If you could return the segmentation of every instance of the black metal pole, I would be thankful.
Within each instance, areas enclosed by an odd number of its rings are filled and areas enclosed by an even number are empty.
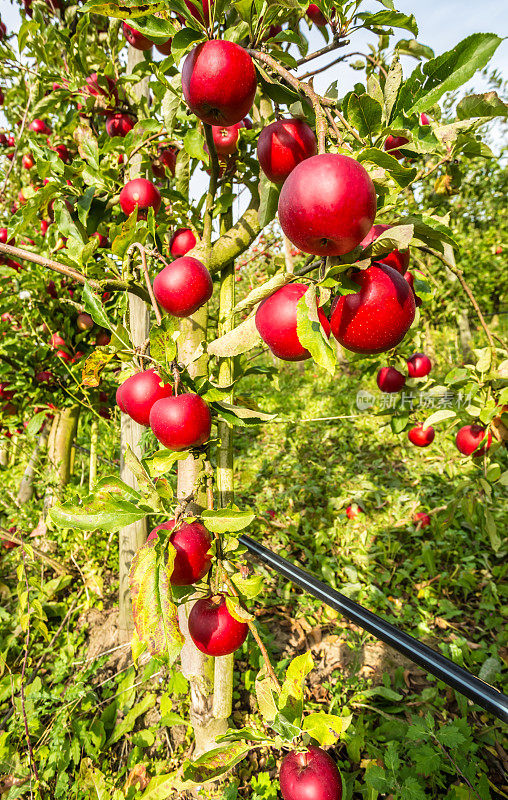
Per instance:
[[[238,539],[247,549],[264,563],[318,599],[342,613],[347,618],[420,666],[451,687],[467,697],[502,721],[508,722],[508,697],[484,682],[450,660],[347,597],[252,539],[243,534]]]

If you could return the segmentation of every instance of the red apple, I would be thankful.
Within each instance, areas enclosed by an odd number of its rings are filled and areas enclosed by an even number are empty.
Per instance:
[[[422,301],[420,297],[415,293],[414,284],[414,278],[411,272],[407,271],[404,274],[404,278],[410,286],[413,292],[416,307],[420,307],[422,305]]]
[[[61,359],[65,361],[71,361],[71,356],[65,351],[61,349],[60,349],[56,351],[56,356]]]
[[[179,529],[172,533],[169,540],[176,550],[173,571],[170,579],[171,585],[184,586],[191,585],[201,580],[210,568],[211,562],[210,548],[212,539],[210,534],[203,524],[197,522],[180,524]],[[174,518],[154,528],[148,536],[147,541],[157,538],[159,529],[173,530],[175,523]]]
[[[420,528],[425,528],[431,524],[431,518],[427,513],[423,512],[417,512],[413,517],[413,523]]]
[[[402,274],[404,274],[409,264],[410,256],[409,249],[402,251],[397,249],[387,254],[375,257],[376,262],[386,264],[395,269]],[[374,225],[361,242],[360,245],[365,248],[373,242],[384,232],[390,229],[393,226],[382,224]]]
[[[97,72],[90,75],[86,80],[86,84],[81,90],[94,97],[104,97],[116,104],[118,101],[118,93],[115,80],[107,76],[101,76],[102,80],[106,82],[107,88],[99,84],[99,76]]]
[[[145,51],[150,50],[153,44],[153,42],[144,36],[125,22],[122,23],[122,31],[127,42],[134,48],[138,50]]]
[[[237,149],[237,144],[239,136],[239,131],[244,125],[243,121],[241,121],[232,126],[212,126],[212,134],[215,147],[217,154],[221,156],[232,155]]]
[[[120,193],[119,200],[122,211],[128,216],[138,207],[138,219],[146,219],[149,207],[153,208],[155,215],[158,212],[161,204],[161,196],[156,186],[145,178],[137,178],[128,182],[123,188]]]
[[[429,126],[430,122],[429,118],[426,113],[422,112],[419,118],[419,122],[421,126]]]
[[[408,374],[410,378],[418,378],[427,376],[430,373],[432,366],[430,359],[424,353],[414,353],[407,361]]]
[[[23,168],[29,170],[33,167],[35,163],[32,154],[25,154],[22,158],[22,164]]]
[[[388,152],[398,160],[404,158],[404,155],[398,148],[402,147],[410,141],[408,139],[402,136],[395,136],[389,135],[385,141],[384,146],[384,150]]]
[[[380,390],[387,393],[399,392],[404,387],[406,379],[404,375],[396,369],[391,367],[384,367],[377,373],[377,384]]]
[[[228,611],[224,594],[219,594],[195,601],[188,618],[188,626],[190,635],[197,648],[205,654],[216,657],[230,654],[239,648],[246,639],[248,632],[248,623],[238,621]]]
[[[35,375],[35,379],[37,383],[42,384],[52,384],[54,380],[54,377],[51,371],[40,371]]]
[[[200,446],[210,438],[211,426],[211,415],[209,407],[199,395],[192,393],[186,393],[175,397],[168,397],[157,401],[153,406],[150,412],[149,424],[156,438],[166,447],[175,451],[181,451]]]
[[[255,69],[250,55],[241,46],[226,40],[211,40],[200,44],[187,55],[182,70],[182,87],[185,100],[191,111],[201,120],[211,125],[222,125],[231,126],[241,121],[251,109],[257,87]]]
[[[106,132],[111,137],[125,137],[129,131],[135,126],[135,120],[128,114],[120,112],[115,112],[107,116],[106,125]]]
[[[474,453],[474,457],[483,456],[490,447],[492,442],[492,436],[490,432],[487,433],[485,428],[478,424],[464,425],[456,434],[456,446],[461,454],[468,456]],[[487,434],[487,441],[479,450],[478,447],[485,438]]]
[[[163,268],[154,279],[153,288],[156,299],[165,310],[177,317],[188,317],[209,300],[213,292],[213,283],[209,272],[201,261],[189,256],[185,256],[177,259]]]
[[[495,252],[496,255],[501,255],[503,252],[503,247],[501,246],[497,246]]]
[[[376,195],[373,183],[364,167],[352,157],[335,154],[320,154],[304,160],[295,167],[285,182],[281,191],[278,206],[280,226],[291,242],[303,251],[312,254],[330,256],[346,254],[355,248],[371,228],[376,214]]]
[[[275,356],[287,361],[300,361],[310,358],[310,352],[303,347],[297,335],[297,304],[308,288],[306,284],[298,283],[292,283],[281,288],[260,303],[256,313],[255,323],[259,334]],[[330,333],[330,324],[323,311],[319,307],[318,314],[322,327],[328,337]]]
[[[327,20],[323,13],[316,4],[309,4],[306,13],[310,20],[316,25],[322,27],[327,24]]]
[[[159,159],[162,165],[170,170],[173,176],[175,175],[176,167],[176,162],[178,154],[178,150],[174,147],[169,147],[162,149],[159,153]]]
[[[213,0],[204,0],[198,1],[198,6],[189,0],[185,0],[185,4],[191,13],[195,18],[208,25],[210,20],[210,8],[213,4]]]
[[[338,342],[347,349],[357,353],[372,354],[388,351],[400,343],[411,326],[415,315],[415,303],[411,289],[400,273],[388,266],[374,263],[367,269],[352,276],[352,280],[360,286],[359,292],[340,297],[331,317],[331,330]]]
[[[122,412],[126,413],[139,424],[148,427],[150,423],[149,419],[151,410],[155,403],[165,398],[170,398],[173,390],[169,384],[163,384],[161,377],[152,369],[131,376],[120,385],[116,393],[116,401]]]
[[[60,144],[52,148],[57,154],[62,161],[67,164],[71,162],[71,156],[69,151],[65,144]]]
[[[8,229],[4,227],[0,227],[0,243],[5,244],[10,244],[10,245],[14,244],[14,240],[12,237],[8,242]]]
[[[97,232],[96,231],[93,235],[92,233],[92,238],[97,238],[98,240],[98,247],[101,248],[106,248],[110,246],[110,244],[108,238],[104,235]]]
[[[435,429],[431,426],[424,430],[422,424],[419,424],[408,431],[408,437],[412,444],[419,447],[425,447],[431,444],[435,437]]]
[[[328,753],[318,747],[310,746],[305,752],[292,751],[283,758],[279,775],[280,789],[284,800],[342,800],[342,782],[340,773],[335,763]]]
[[[361,514],[365,513],[363,509],[357,504],[352,504],[354,505],[349,505],[346,509],[346,515],[349,520],[353,520]]]
[[[102,329],[97,335],[95,341],[96,346],[106,346],[111,342],[111,338],[108,332]]]
[[[7,31],[6,26],[0,19],[0,42],[6,37]]]
[[[175,257],[184,256],[188,252],[193,249],[197,242],[194,232],[190,229],[177,229],[170,239],[169,247],[171,255]]]
[[[3,105],[4,101],[4,94],[2,89],[0,87],[0,106]]]
[[[29,129],[33,132],[39,134],[43,134],[48,135],[51,133],[51,129],[46,123],[46,122],[40,119],[35,119],[29,124]]]
[[[50,347],[53,349],[59,349],[57,348],[67,347],[65,340],[57,333],[53,333],[50,340]]]
[[[46,287],[47,294],[51,297],[56,299],[58,296],[55,282],[53,281],[49,281]]]
[[[167,41],[161,44],[155,44],[156,49],[162,54],[166,56],[172,55],[171,54],[172,37],[171,39],[170,37]]]
[[[80,313],[76,320],[76,327],[81,331],[85,331],[93,329],[94,324],[93,320],[90,314],[86,313]]]
[[[317,149],[316,138],[311,128],[303,119],[287,119],[277,121],[263,128],[259,137],[257,148],[258,160],[263,171],[270,181],[277,183],[283,183],[295,167],[306,159],[316,155]]]

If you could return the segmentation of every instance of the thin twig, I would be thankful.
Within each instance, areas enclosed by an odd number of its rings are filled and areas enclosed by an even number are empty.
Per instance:
[[[346,46],[349,44],[349,40],[334,40],[329,44],[319,50],[304,57],[303,57],[297,61],[297,66],[300,66],[325,54],[337,48]]]
[[[139,145],[135,147],[127,157],[126,162],[127,162],[138,152],[146,145],[155,139],[159,137],[164,134],[164,127],[161,131],[148,137],[148,138],[142,141]]]
[[[249,54],[255,59],[264,63],[277,73],[298,92],[306,94],[313,105],[316,99],[322,106],[335,106],[335,101],[331,99],[316,94],[312,87],[306,84],[291,74],[288,70],[283,67],[273,58],[267,54],[256,50],[248,50]]]
[[[157,323],[160,327],[162,321],[162,317],[154,293],[148,270],[145,248],[138,242],[134,242],[128,249],[128,254],[133,248],[137,248],[141,256],[143,272],[148,293]]]

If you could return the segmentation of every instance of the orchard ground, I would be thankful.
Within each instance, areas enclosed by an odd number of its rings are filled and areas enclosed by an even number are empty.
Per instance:
[[[480,467],[457,454],[452,437],[439,430],[433,444],[423,452],[409,444],[406,433],[393,435],[386,417],[356,407],[358,390],[371,392],[381,409],[384,396],[377,390],[374,366],[368,376],[361,365],[345,364],[333,378],[310,362],[282,365],[277,386],[261,375],[246,377],[240,390],[245,403],[262,400],[262,409],[279,416],[263,428],[236,429],[238,505],[255,507],[259,516],[249,530],[255,538],[500,688],[502,666],[508,654],[503,624],[506,560],[461,512],[440,511]],[[501,725],[480,710],[469,712],[470,727],[465,723],[466,700],[295,587],[252,561],[252,568],[263,575],[265,590],[255,608],[256,621],[278,669],[283,670],[294,656],[310,649],[316,665],[307,682],[306,697],[310,709],[353,714],[353,720],[333,754],[345,779],[346,797],[371,799],[390,787],[409,786],[415,800],[429,795],[457,800],[474,797],[460,771],[473,768],[478,788],[502,787],[506,779],[506,744],[501,737]],[[50,651],[39,634],[32,642],[32,660],[43,659],[37,678],[25,688],[30,729],[55,761],[75,760],[66,766],[69,781],[88,770],[110,787],[137,786],[128,797],[140,797],[149,777],[180,764],[191,743],[186,682],[176,665],[165,682],[166,669],[142,658],[139,670],[128,664],[128,646],[106,653],[117,646],[117,554],[108,534],[50,530],[44,537],[33,535],[29,541],[54,557],[79,579],[55,576],[41,592],[32,588],[32,605],[39,601],[47,615],[49,637],[57,636]],[[235,797],[276,800],[278,768],[273,756],[260,748],[238,767],[236,776],[207,790],[206,796],[229,800]],[[246,642],[235,663],[233,725],[258,727],[261,720],[252,700],[254,682],[263,660]],[[4,654],[12,645],[16,580],[13,551],[2,553],[0,642]],[[445,327],[421,337],[420,346],[431,356],[437,381],[460,359],[453,330]],[[86,430],[78,432],[73,481],[67,490],[69,496],[86,493],[88,438]],[[44,491],[43,479],[36,500],[10,516],[19,531],[31,531],[38,522]],[[119,457],[115,420],[100,422],[101,457],[113,461]],[[1,476],[7,504],[17,489],[25,461],[24,455]],[[8,672],[0,679],[2,716],[10,705],[11,687]],[[431,526],[420,530],[411,520],[419,511],[431,512]],[[348,521],[346,507],[354,501],[366,512]],[[494,512],[499,531],[506,527],[506,509],[500,506]],[[24,735],[20,715],[13,727],[22,748]],[[346,417],[334,421],[302,422],[303,418]],[[98,478],[111,472],[111,465],[100,461]],[[263,354],[255,363],[272,367],[272,358]],[[507,451],[499,456],[503,470],[508,467]]]

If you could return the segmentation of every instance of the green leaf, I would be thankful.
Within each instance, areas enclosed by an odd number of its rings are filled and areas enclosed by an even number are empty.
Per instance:
[[[95,323],[99,326],[108,330],[112,327],[111,323],[106,314],[101,300],[95,295],[93,293],[88,282],[85,282],[83,292],[83,299],[85,307],[85,311],[89,313]]]
[[[391,782],[387,779],[385,770],[381,766],[371,764],[367,768],[364,775],[364,779],[367,785],[379,792],[385,793],[391,789]]]
[[[85,190],[84,194],[79,197],[76,203],[77,213],[78,211],[78,217],[83,226],[86,226],[88,214],[90,210],[94,196],[95,192],[95,186],[90,186]]]
[[[270,414],[228,403],[224,401],[214,401],[212,405],[217,411],[220,416],[229,421],[242,427],[254,424],[261,424],[265,422],[269,422],[276,418],[278,414]]]
[[[151,40],[159,44],[164,44],[170,38],[176,36],[176,29],[173,23],[169,20],[152,14],[147,16],[131,17],[128,24],[133,28],[138,31]]]
[[[368,94],[360,94],[350,93],[347,109],[347,117],[350,123],[355,127],[362,138],[367,137],[371,139],[381,129],[382,108],[379,102]]]
[[[273,722],[278,713],[278,707],[277,703],[278,691],[276,686],[271,677],[267,675],[264,667],[256,676],[255,687],[255,692],[259,710],[264,720],[269,723]]]
[[[203,511],[201,516],[207,529],[216,534],[233,533],[243,530],[251,524],[255,518],[255,514],[248,511],[241,511],[238,509],[229,507],[224,509],[210,510]]]
[[[297,336],[302,346],[306,348],[317,363],[333,375],[337,364],[336,353],[326,337],[318,315],[315,286],[311,285],[297,303]]]
[[[435,55],[433,50],[428,46],[421,43],[414,39],[409,40],[405,39],[397,41],[395,48],[401,55],[413,56],[415,58],[419,59],[423,58],[428,59],[434,58]]]
[[[486,33],[475,33],[459,43],[452,49],[416,68],[404,86],[399,97],[398,108],[408,114],[424,112],[437,103],[445,93],[454,91],[464,84],[479,70],[483,69],[489,61],[501,42],[501,38],[494,34]]]
[[[156,452],[145,462],[149,473],[151,477],[158,477],[165,474],[180,460],[185,460],[188,456],[188,452],[177,452],[165,449]]]
[[[260,227],[264,228],[270,221],[274,219],[277,212],[278,203],[281,186],[271,182],[262,172],[259,186],[260,198],[260,203],[258,211],[258,218]]]
[[[184,148],[190,157],[203,161],[207,161],[208,157],[204,149],[204,139],[202,134],[198,128],[191,128],[185,135],[183,140]]]
[[[49,517],[58,527],[73,528],[84,530],[93,530],[100,529],[105,532],[115,532],[128,525],[146,517],[147,510],[136,505],[140,498],[140,494],[116,477],[108,477],[100,480],[96,485],[94,493],[84,498],[82,504],[76,505],[71,502],[53,506],[50,510]]]
[[[242,742],[236,742],[220,747],[214,748],[198,758],[193,762],[186,760],[183,765],[183,776],[186,781],[192,781],[194,784],[199,785],[216,779],[223,775],[239,762],[252,750],[255,745]]]
[[[391,118],[392,110],[395,104],[402,81],[403,75],[402,67],[398,55],[395,55],[393,59],[385,82],[384,93],[384,104],[386,120],[389,122]]]
[[[164,554],[160,553],[160,546],[157,539],[146,542],[138,551],[133,559],[129,575],[134,623],[140,640],[145,642],[151,655],[169,664],[173,663],[180,652],[184,639],[179,627],[177,609],[173,602],[170,579],[176,552],[169,544]]]
[[[307,731],[311,737],[317,741],[322,746],[331,746],[335,744],[342,734],[349,726],[352,720],[352,715],[344,717],[324,712],[316,712],[308,715],[304,718],[303,725],[303,730]]]
[[[137,210],[136,208],[124,223],[123,223],[119,233],[115,237],[112,242],[111,249],[113,254],[123,259],[128,249],[134,242],[138,242],[143,245],[148,234],[147,227],[141,222],[138,226],[137,215]]]
[[[300,726],[294,724],[283,714],[279,712],[271,724],[272,729],[281,736],[283,741],[287,743],[292,743],[300,737],[302,733],[302,730]]]
[[[357,153],[357,159],[360,163],[369,162],[384,169],[397,184],[401,187],[405,187],[413,180],[416,175],[416,169],[403,166],[394,156],[384,151],[374,148],[367,148]]]
[[[176,318],[168,314],[163,317],[160,325],[154,325],[150,330],[150,354],[159,363],[168,368],[176,356],[177,349],[176,342],[176,335],[178,326]]]
[[[435,412],[427,418],[424,422],[422,426],[424,430],[433,425],[448,419],[454,419],[457,415],[456,411],[449,409],[442,409]]]
[[[499,116],[508,117],[508,104],[501,100],[495,91],[491,91],[483,94],[476,94],[468,95],[461,100],[457,105],[456,110],[456,117],[461,120],[477,117],[482,117],[491,118]]]
[[[171,47],[171,51],[176,65],[178,65],[184,54],[189,51],[194,44],[200,41],[203,41],[205,37],[203,32],[198,31],[192,28],[183,28],[177,32],[173,39]]]
[[[232,582],[242,596],[248,599],[252,599],[260,595],[264,584],[264,579],[262,575],[254,575],[244,578],[242,577],[240,573],[235,573],[231,578]]]
[[[105,744],[106,749],[121,739],[127,734],[133,731],[137,719],[141,716],[147,713],[147,711],[155,705],[156,697],[154,693],[147,693],[141,700],[129,710],[124,719],[117,723],[111,736]]]
[[[413,750],[412,759],[414,763],[415,769],[418,773],[424,776],[429,776],[435,773],[439,768],[442,762],[441,756],[439,752],[429,744],[421,743],[418,747]]]
[[[38,433],[41,426],[45,421],[48,412],[45,410],[38,413],[31,419],[26,428],[25,432],[28,437],[31,437]]]
[[[279,708],[282,709],[285,705],[289,697],[291,697],[299,701],[303,700],[304,683],[305,679],[314,667],[314,663],[311,652],[308,651],[303,654],[292,659],[287,669],[279,701]]]
[[[230,357],[245,353],[261,343],[261,337],[260,337],[255,324],[255,317],[253,316],[246,320],[229,332],[208,344],[208,353],[220,357]]]
[[[92,353],[87,357],[82,369],[82,386],[95,387],[99,386],[101,379],[101,374],[103,370],[114,357],[115,353],[103,347],[96,347]]]
[[[401,28],[410,31],[414,36],[418,36],[418,27],[414,15],[407,15],[397,11],[386,10],[373,13],[363,12],[357,15],[364,20],[365,27],[370,28],[385,26]]]

